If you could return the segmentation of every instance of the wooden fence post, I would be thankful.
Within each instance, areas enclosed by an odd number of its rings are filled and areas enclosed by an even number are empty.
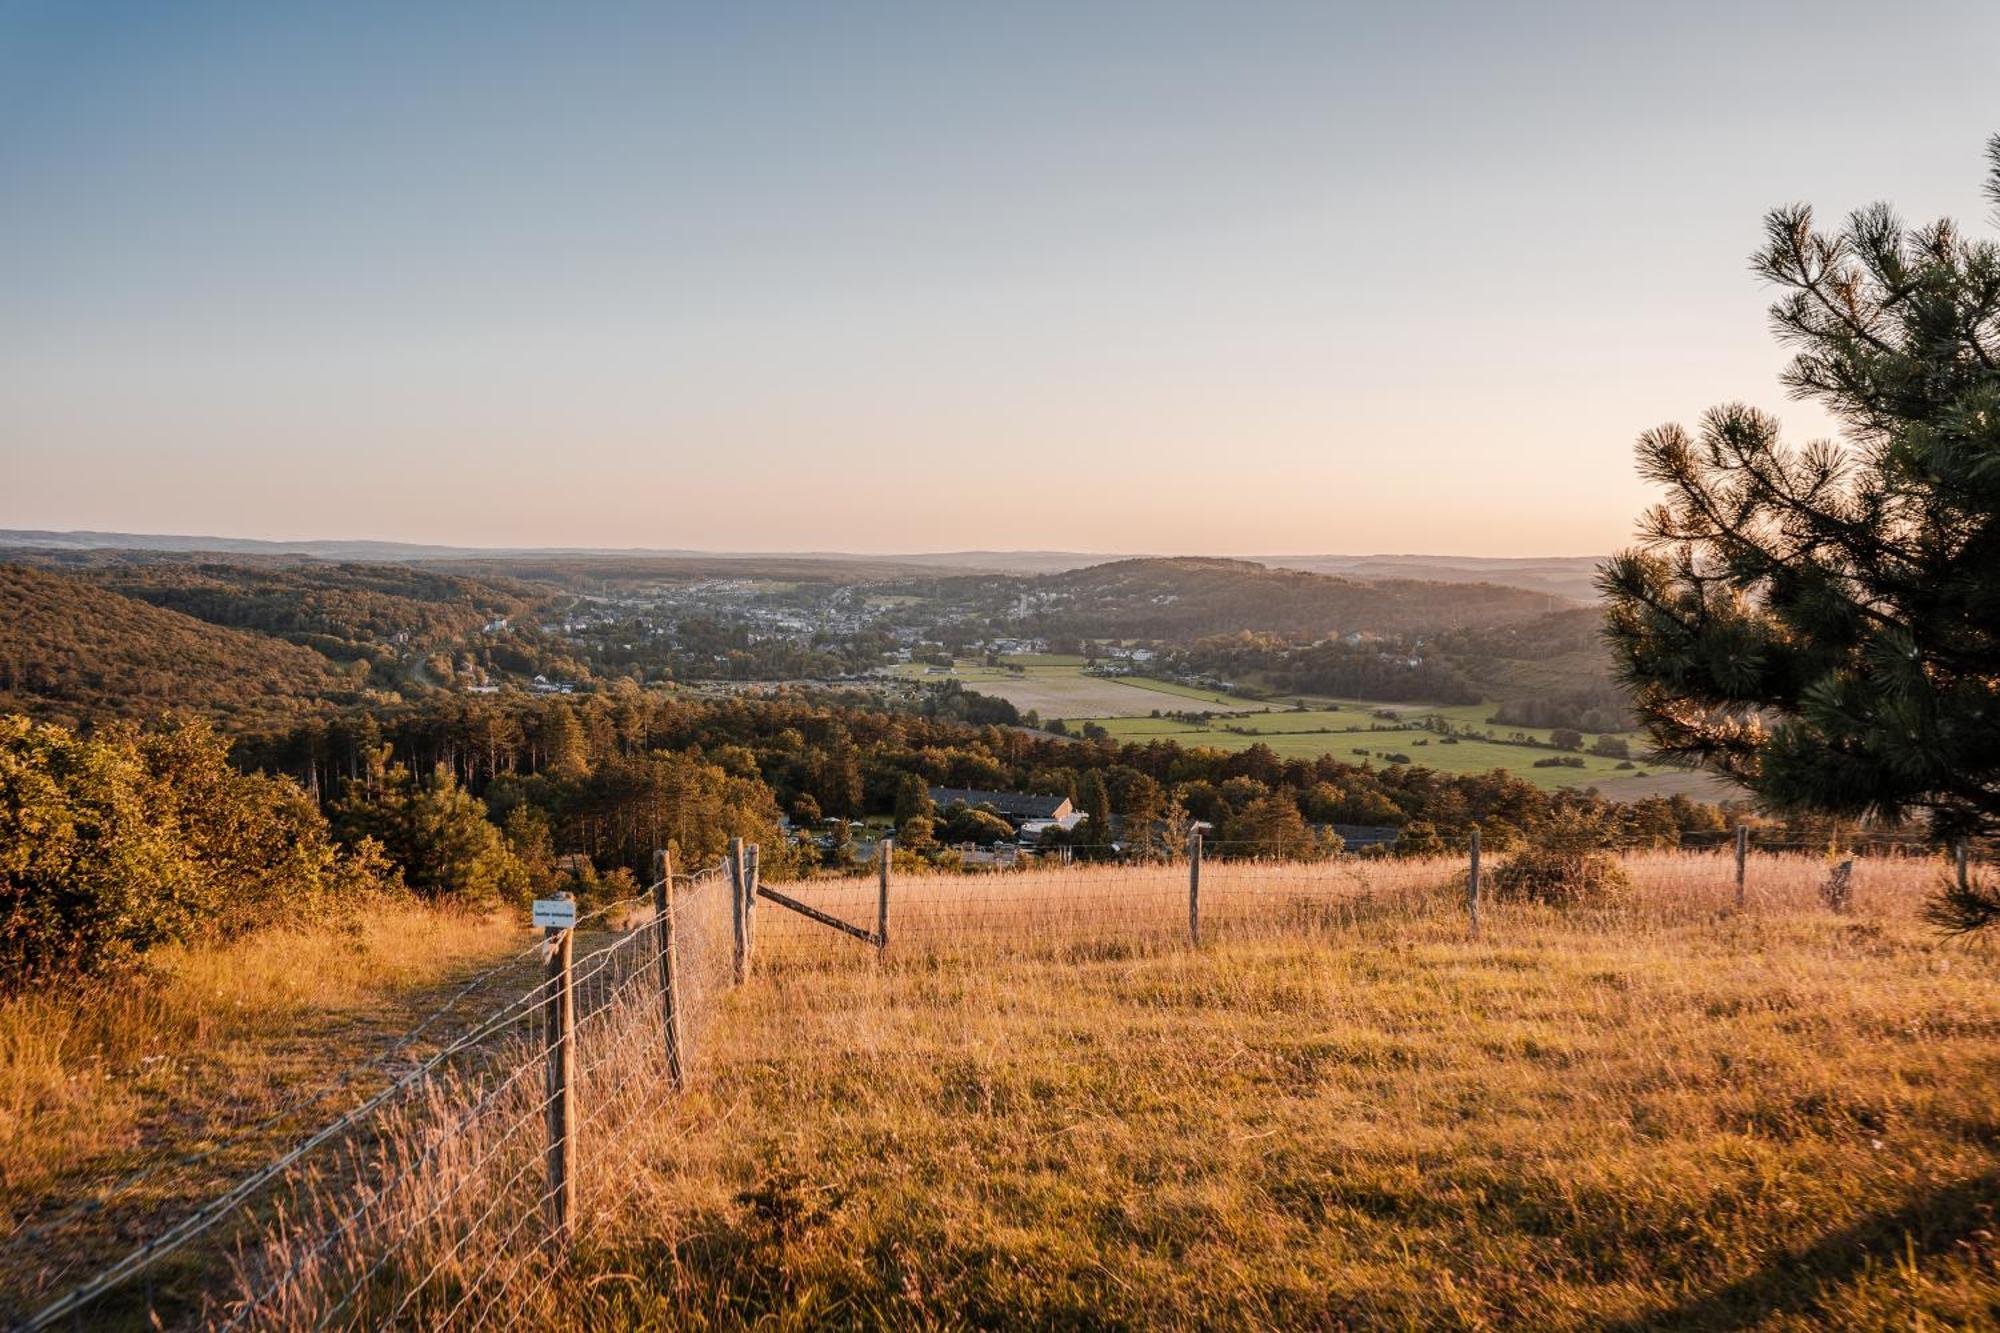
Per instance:
[[[1735,830],[1735,872],[1736,906],[1741,909],[1747,906],[1747,864],[1748,830],[1747,826],[1739,823]]]
[[[1469,865],[1467,899],[1470,934],[1476,940],[1480,932],[1479,909],[1480,874],[1480,830],[1475,826],[1469,831],[1468,842]]]
[[[659,985],[662,1005],[664,1052],[670,1085],[677,1091],[684,1087],[684,1075],[679,1024],[676,966],[677,948],[671,850],[656,850],[654,866],[655,883],[653,893],[656,916]]]
[[[574,1025],[573,931],[566,928],[549,928],[547,934],[549,953],[545,983],[549,993],[545,1001],[547,1217],[551,1244],[566,1250],[571,1242],[576,1188],[573,1166],[575,1150],[574,1079],[575,1070]]]
[[[1963,893],[1969,889],[1969,862],[1968,843],[1964,838],[1956,842],[1954,853],[1956,882],[1958,889]]]
[[[744,846],[744,883],[746,958],[746,972],[754,965],[756,942],[757,896],[756,892],[760,877],[760,845],[752,843]]]
[[[1190,832],[1188,845],[1189,867],[1189,899],[1188,906],[1189,936],[1191,945],[1198,947],[1200,943],[1199,893],[1204,844],[1202,833],[1197,829]]]
[[[886,950],[888,921],[889,892],[891,881],[895,840],[893,836],[883,838],[879,844],[878,890],[876,944],[879,954]]]
[[[732,889],[732,910],[734,937],[734,984],[741,985],[747,980],[750,966],[747,907],[745,902],[746,880],[743,842],[740,837],[731,837],[726,862]]]

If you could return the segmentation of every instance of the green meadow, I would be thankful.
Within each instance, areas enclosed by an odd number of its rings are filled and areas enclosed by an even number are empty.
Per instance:
[[[1205,688],[1141,676],[1107,677],[1085,674],[1086,659],[1071,655],[1003,656],[998,666],[962,659],[947,674],[916,663],[897,668],[897,675],[920,680],[956,679],[970,689],[1008,699],[1024,711],[1033,709],[1044,723],[1060,718],[1074,735],[1090,723],[1118,741],[1171,740],[1179,744],[1237,751],[1262,743],[1284,758],[1316,758],[1323,755],[1380,766],[1401,760],[1455,775],[1503,769],[1545,789],[1593,785],[1624,796],[1641,795],[1656,776],[1638,757],[1621,769],[1619,759],[1547,748],[1551,730],[1490,723],[1496,704],[1438,705],[1294,696],[1249,699]],[[1480,735],[1444,737],[1422,725],[1426,718],[1441,719]],[[1535,761],[1561,756],[1581,760],[1581,766],[1535,766]],[[1644,752],[1643,736],[1621,732],[1636,757]],[[1200,722],[1165,715],[1211,713]],[[1508,742],[1516,737],[1543,743],[1539,746]]]

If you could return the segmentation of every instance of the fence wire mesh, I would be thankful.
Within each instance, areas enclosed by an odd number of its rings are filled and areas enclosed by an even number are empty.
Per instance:
[[[455,1324],[477,1319],[476,1294],[509,1266],[546,1262],[547,1052],[560,979],[544,974],[545,943],[539,942],[472,977],[377,1056],[198,1151],[162,1158],[41,1217],[27,1219],[0,1243],[0,1257],[16,1256],[24,1287],[9,1296],[8,1325],[23,1329],[169,1324],[230,1328],[331,1328]],[[606,1202],[618,1189],[618,1128],[666,1087],[659,977],[665,934],[649,888],[638,896],[578,917],[572,962],[575,1141],[595,1140],[598,1152],[578,1154],[578,1199]],[[715,866],[675,881],[672,897],[683,1061],[699,1057],[702,1030],[731,978],[731,889],[723,866]],[[189,1303],[162,1302],[156,1281],[193,1247],[222,1258],[229,1277]],[[173,1205],[172,1191],[184,1174],[241,1156],[250,1162],[224,1190]],[[107,1234],[130,1247],[107,1257],[102,1238]]]

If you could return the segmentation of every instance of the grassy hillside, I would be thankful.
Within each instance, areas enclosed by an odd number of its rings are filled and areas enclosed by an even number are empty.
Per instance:
[[[630,1239],[602,1260],[603,1271],[650,1272],[626,1308],[814,1325],[873,1309],[974,1326],[1215,1327],[1806,1327],[1984,1323],[2000,1312],[1989,1226],[2000,1166],[1987,1128],[1996,1031],[1992,955],[1945,954],[1904,916],[1845,924],[1801,915],[1721,925],[1656,907],[1611,920],[1518,919],[1469,944],[1454,913],[1392,910],[1312,941],[1231,944],[1148,959],[1109,949],[922,972],[775,970],[741,1012],[695,1113],[748,1129],[661,1156],[651,1242]]]
[[[466,975],[519,949],[524,931],[514,915],[479,915],[398,898],[369,904],[347,926],[269,931],[225,944],[156,950],[141,973],[0,999],[0,1153],[10,1165],[0,1177],[0,1217],[54,1226],[55,1239],[29,1248],[10,1244],[12,1227],[0,1229],[0,1319],[20,1315],[31,1292],[45,1294],[123,1253],[134,1233],[160,1229],[383,1081],[382,1073],[344,1084],[357,1063],[384,1058],[418,1015],[453,995]],[[172,1311],[183,1279],[198,1288],[223,1264],[224,1236],[215,1236],[156,1275],[156,1295]],[[428,1033],[422,1053],[456,1033],[462,1020]],[[140,1327],[137,1314],[122,1322],[94,1312],[91,1327]],[[228,1148],[208,1157],[189,1149],[228,1141]],[[77,1217],[73,1206],[84,1199],[96,1204]],[[514,994],[528,982],[508,975]]]
[[[265,1284],[273,1327],[355,1321],[447,1326],[474,1296],[525,1328],[912,1327],[1859,1328],[1990,1326],[2000,1308],[1991,1211],[2000,1169],[1990,1103],[2000,1025],[2000,951],[1991,940],[1942,940],[1918,915],[1941,862],[1866,856],[1854,866],[1852,912],[1826,910],[1822,855],[1756,854],[1740,909],[1727,856],[1631,850],[1629,888],[1585,910],[1488,897],[1480,939],[1467,937],[1459,860],[1211,861],[1203,875],[1201,946],[1186,941],[1186,867],[1062,867],[1012,875],[899,877],[891,890],[891,944],[885,954],[767,902],[757,910],[750,980],[730,988],[731,913],[717,876],[680,893],[677,954],[690,1085],[667,1087],[645,909],[579,962],[577,1247],[556,1267],[544,1238],[540,1038],[502,1037],[427,1095],[371,1121],[371,1151],[305,1173],[282,1213],[253,1209],[154,1276],[170,1315]],[[378,1082],[344,1086],[332,1064],[395,1053],[395,1027],[453,988],[438,984],[519,943],[518,927],[397,911],[336,948],[322,935],[273,934],[168,959],[144,985],[0,1005],[0,1037],[24,1057],[0,1071],[0,1098],[21,1117],[9,1208],[50,1222],[61,1243],[0,1254],[77,1271],[161,1226],[288,1137],[259,1130],[223,1159],[179,1155],[225,1126],[255,1125],[292,1091],[336,1091],[291,1130]],[[450,1028],[483,1032],[482,1012],[508,1015],[540,973],[527,954],[480,978]],[[864,921],[877,903],[872,878],[787,885],[824,912]],[[102,1212],[65,1206],[94,1192],[54,1187],[148,1162],[165,1164]],[[136,1283],[93,1312],[103,1324],[141,1299]]]
[[[538,1260],[531,1133],[495,1172],[529,1177],[508,1190],[413,1191],[409,1205],[447,1220],[403,1248],[380,1290],[417,1324],[440,1319],[476,1288],[526,1327],[1431,1328],[1985,1327],[2000,1314],[1992,1209],[2000,1184],[1991,1101],[2000,1023],[2000,957],[1989,942],[1943,942],[1916,917],[1936,864],[1871,860],[1857,869],[1855,914],[1835,917],[1819,901],[1820,857],[1758,858],[1750,910],[1736,911],[1724,857],[1642,853],[1627,860],[1636,885],[1620,902],[1587,912],[1490,903],[1483,939],[1467,939],[1454,861],[1210,867],[1203,895],[1215,932],[1199,950],[1185,945],[1184,869],[1067,872],[899,883],[887,958],[795,915],[759,908],[756,971],[697,1031],[691,1091],[659,1095],[658,1032],[645,1002],[616,1043],[586,1047],[591,1131],[575,1258],[560,1271]],[[862,881],[812,894],[823,909],[863,917],[876,889]],[[482,1149],[505,1129],[509,1109],[468,1137]]]
[[[219,626],[121,594],[85,578],[14,564],[0,564],[0,710],[53,718],[147,717],[169,708],[190,709],[228,718],[290,713],[323,701],[354,698],[354,676],[316,652],[264,636]]]
[[[1727,879],[1717,859],[1662,856],[1633,862],[1640,889],[1620,909],[1577,917],[1511,906],[1491,913],[1484,941],[1467,941],[1448,867],[1384,867],[1351,886],[1351,913],[1295,938],[1225,940],[1198,951],[1138,944],[1132,875],[1102,890],[1127,923],[1092,942],[1033,939],[988,953],[955,935],[940,904],[934,955],[910,967],[843,966],[792,917],[771,924],[761,976],[731,1013],[701,1091],[661,1127],[635,1211],[596,1267],[646,1277],[598,1289],[599,1310],[681,1326],[767,1319],[798,1326],[870,1319],[996,1327],[1797,1327],[1982,1324],[2000,1314],[2000,1272],[1989,1231],[2000,1161],[1991,1132],[2000,956],[1988,945],[1943,944],[1913,917],[1929,875],[1871,866],[1859,917],[1835,919],[1816,905],[1819,861],[1757,865],[1757,909],[1726,915]],[[1170,931],[1175,894],[1167,883],[1158,916]]]

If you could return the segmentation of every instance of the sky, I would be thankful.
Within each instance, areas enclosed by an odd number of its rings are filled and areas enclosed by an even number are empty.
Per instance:
[[[1828,219],[1876,199],[1987,230],[1981,144],[2000,124],[2000,4],[1970,3],[1116,4],[125,4],[0,1],[0,527],[547,546],[904,552],[977,548],[1179,553],[1598,554],[1624,545],[1651,495],[1631,467],[1638,433],[1734,399],[1774,409],[1801,439],[1829,428],[1781,392],[1764,290],[1746,265],[1769,207],[1808,200]]]

